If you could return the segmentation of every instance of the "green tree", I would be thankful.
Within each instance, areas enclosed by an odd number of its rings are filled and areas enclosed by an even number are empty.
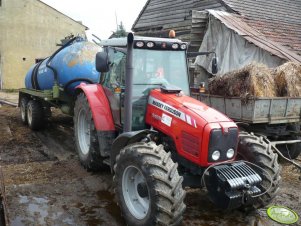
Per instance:
[[[111,36],[111,38],[113,38],[126,37],[127,35],[127,33],[122,22],[119,22],[121,23],[117,26],[117,30],[114,32],[113,33]]]

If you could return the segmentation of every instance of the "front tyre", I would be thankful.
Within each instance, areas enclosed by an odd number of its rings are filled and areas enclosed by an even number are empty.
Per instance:
[[[250,166],[262,177],[262,182],[259,187],[263,193],[267,188],[272,187],[266,193],[261,196],[257,197],[253,207],[258,208],[268,205],[277,194],[281,178],[280,173],[281,167],[278,162],[278,154],[273,152],[272,148],[268,141],[264,140],[263,137],[259,137],[242,131],[239,135],[238,152],[238,158],[245,160],[257,165],[262,168]],[[269,175],[266,174],[269,173]]]
[[[81,163],[87,170],[96,171],[107,167],[103,162],[104,158],[102,157],[100,153],[97,134],[94,123],[91,110],[87,99],[84,93],[80,93],[77,97],[75,104],[74,111],[74,131],[76,147],[79,157]]]
[[[182,216],[186,206],[183,201],[185,196],[185,192],[182,187],[183,178],[178,173],[177,168],[177,164],[172,161],[170,154],[165,152],[162,145],[157,146],[154,142],[148,143],[135,143],[128,146],[121,150],[120,154],[116,158],[116,163],[114,167],[114,183],[116,191],[117,200],[128,226],[135,226],[178,225],[182,220]]]

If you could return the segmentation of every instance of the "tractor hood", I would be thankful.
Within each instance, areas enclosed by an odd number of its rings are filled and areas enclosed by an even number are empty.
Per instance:
[[[197,121],[196,115],[202,118],[202,120],[208,123],[233,122],[228,117],[218,111],[195,99],[191,97],[184,95],[180,93],[176,94],[169,94],[163,93],[158,90],[153,90],[150,94],[149,100],[149,104],[161,109],[164,111],[185,121],[189,120],[194,117]]]
[[[237,127],[235,123],[225,115],[195,99],[176,91],[167,93],[160,90],[152,90],[149,95],[145,122],[156,130],[166,135],[172,139],[176,146],[179,155],[203,167],[206,167],[212,163],[210,157],[215,147],[225,150],[231,148],[235,148],[237,140]],[[221,161],[228,160],[224,154]]]

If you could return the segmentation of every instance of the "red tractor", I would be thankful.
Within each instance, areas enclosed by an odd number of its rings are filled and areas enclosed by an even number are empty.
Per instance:
[[[272,151],[272,147],[266,138],[239,131],[237,125],[225,115],[190,97],[187,64],[187,43],[174,39],[137,37],[130,33],[127,38],[112,39],[101,42],[102,50],[96,54],[96,68],[101,74],[99,83],[89,84],[82,83],[77,87],[74,98],[68,100],[68,106],[74,106],[74,129],[76,146],[82,165],[89,170],[97,170],[110,167],[113,174],[116,196],[123,215],[128,225],[132,226],[177,225],[181,222],[184,211],[185,187],[197,188],[206,187],[210,198],[216,205],[224,209],[231,209],[241,207],[262,207],[269,203],[278,190],[280,178],[280,167],[278,163],[278,155]],[[20,94],[21,110],[24,116],[27,111],[28,124],[32,125],[40,119],[30,106],[22,105],[25,98],[44,106],[65,106],[62,101],[51,102],[48,96],[41,99],[41,92],[34,92],[30,90],[23,90]]]
[[[177,225],[181,222],[185,207],[184,201],[185,195],[184,187],[199,187],[206,186],[210,199],[221,208],[237,208],[243,206],[266,206],[275,195],[278,189],[280,178],[280,168],[277,154],[273,152],[267,139],[246,133],[239,133],[237,125],[229,118],[212,108],[190,97],[186,56],[187,44],[176,39],[136,37],[130,33],[127,38],[114,39],[101,42],[104,50],[96,55],[96,69],[102,73],[100,84],[82,84],[78,87],[74,111],[74,127],[77,149],[82,165],[91,170],[97,170],[109,165],[114,176],[114,183],[118,202],[128,225]]]

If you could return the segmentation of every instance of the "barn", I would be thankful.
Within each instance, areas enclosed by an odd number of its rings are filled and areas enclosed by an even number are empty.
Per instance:
[[[301,63],[301,0],[272,0],[268,1],[262,0],[190,0],[186,1],[180,0],[148,0],[133,25],[132,29],[136,34],[151,36],[158,36],[165,37],[170,29],[176,30],[177,37],[190,43],[190,48],[187,50],[191,52],[200,51],[212,51],[216,53],[219,71],[217,75],[221,75],[232,70],[239,69],[251,62],[256,62],[263,63],[271,67],[275,67],[282,64],[287,61],[291,61]],[[206,56],[199,56],[191,65],[191,85],[197,85],[205,79],[211,76],[211,61],[214,54]]]

